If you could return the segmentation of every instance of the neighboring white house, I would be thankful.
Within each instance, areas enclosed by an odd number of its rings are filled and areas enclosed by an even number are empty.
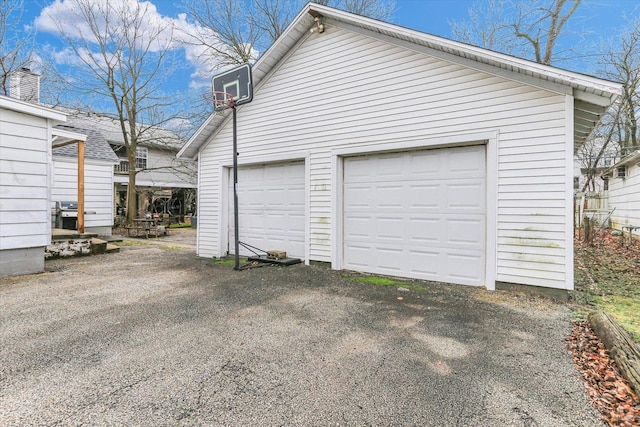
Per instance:
[[[175,155],[184,143],[183,139],[171,131],[156,127],[150,128],[141,126],[140,129],[144,129],[144,142],[138,143],[136,162],[137,169],[141,170],[136,177],[136,185],[139,195],[138,214],[142,215],[147,211],[170,209],[175,214],[192,213],[195,208],[195,190],[197,186],[197,174],[196,163],[187,159],[176,159]],[[122,132],[119,122],[109,117],[92,113],[74,112],[69,117],[69,124],[79,128],[93,129],[102,134],[118,158],[117,163],[112,169],[114,187],[112,196],[119,207],[125,206],[129,166],[126,154]]]
[[[603,137],[589,138],[583,145],[579,146],[577,152],[574,156],[574,190],[578,193],[587,193],[594,194],[603,191],[605,186],[601,174],[619,160],[619,151],[615,144],[609,144],[606,148],[602,148],[606,141]]]
[[[119,160],[102,134],[92,129],[82,129],[66,125],[60,125],[55,128],[81,133],[87,136],[84,146],[84,206],[86,214],[84,218],[85,232],[103,235],[111,235],[114,219],[114,165],[119,164]],[[53,149],[53,176],[51,194],[52,203],[69,201],[78,202],[78,144],[71,144]]]
[[[41,272],[44,268],[44,250],[51,240],[50,199],[50,188],[52,157],[52,140],[57,131],[53,125],[66,121],[66,114],[49,108],[0,95],[0,277],[5,276]],[[84,139],[83,135],[62,131],[65,137]]]
[[[607,170],[602,174],[608,178],[608,193],[607,201],[609,210],[615,209],[611,216],[611,227],[616,229],[621,230],[623,226],[631,226],[640,227],[640,149],[627,156]],[[640,229],[634,230],[634,234],[640,235]]]
[[[318,5],[308,4],[253,68],[254,100],[238,109],[239,194],[240,240],[264,250],[279,249],[309,261],[330,262],[333,268],[494,288],[509,284],[530,285],[562,289],[573,289],[573,145],[583,143],[607,108],[621,92],[620,84],[539,64]],[[199,160],[197,254],[202,257],[222,256],[233,251],[232,123],[229,112],[211,115],[177,155]]]

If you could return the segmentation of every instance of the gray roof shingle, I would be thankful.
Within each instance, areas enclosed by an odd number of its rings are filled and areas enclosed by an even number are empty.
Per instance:
[[[57,125],[56,128],[72,131],[87,135],[87,139],[85,142],[85,158],[98,160],[109,161],[116,163],[120,160],[107,141],[107,139],[99,132],[95,130],[73,127],[75,126],[63,125]],[[77,144],[70,144],[58,148],[54,148],[52,152],[54,156],[77,157],[78,153]]]

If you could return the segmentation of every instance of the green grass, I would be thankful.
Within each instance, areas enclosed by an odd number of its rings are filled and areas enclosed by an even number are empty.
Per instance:
[[[227,266],[234,267],[235,265],[235,260],[233,256],[233,255],[229,257],[228,257],[219,258],[213,257],[213,261],[214,265]],[[242,263],[247,261],[247,257],[240,257],[239,261],[241,265]]]
[[[610,314],[623,328],[629,332],[634,340],[635,341],[640,343],[640,302],[635,298],[619,296],[612,296],[608,297],[599,297],[595,298],[597,307],[602,310]]]
[[[233,266],[235,265],[235,261],[232,259],[215,259],[214,262],[215,265],[229,266]]]
[[[573,317],[580,320],[585,320],[590,312],[602,310],[610,314],[632,337],[636,342],[640,342],[640,261],[640,250],[619,245],[616,241],[606,240],[591,246],[580,243],[576,243],[575,254],[575,291],[570,295],[574,303],[573,310]]]

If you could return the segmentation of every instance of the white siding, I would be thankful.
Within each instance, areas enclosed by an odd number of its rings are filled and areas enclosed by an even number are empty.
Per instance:
[[[310,218],[309,251],[311,260],[331,262],[331,232],[333,183],[331,160],[332,150],[338,147],[361,147],[366,154],[368,145],[426,140],[480,132],[497,132],[499,136],[497,151],[498,170],[487,171],[497,177],[497,281],[564,288],[573,287],[565,279],[568,237],[563,226],[572,213],[567,210],[566,181],[572,179],[572,171],[565,168],[567,132],[565,96],[453,64],[329,25],[324,33],[310,35],[256,90],[253,102],[238,110],[238,146],[241,162],[259,161],[263,156],[308,156],[310,173]],[[219,256],[220,168],[231,163],[231,125],[229,121],[201,152],[201,181],[199,215],[199,256]]]
[[[114,200],[113,189],[113,164],[109,162],[102,162],[94,160],[85,159],[85,211],[95,211],[96,214],[85,214],[85,230],[90,233],[92,228],[101,227],[111,227],[113,223]],[[77,188],[78,184],[77,173],[77,162],[74,158],[54,157],[53,166],[53,181],[51,193],[51,201],[77,201]]]
[[[610,178],[608,196],[609,209],[616,208],[611,218],[613,228],[621,229],[622,226],[627,225],[640,226],[640,164],[627,166],[627,178]],[[640,231],[634,232],[640,235]]]
[[[50,217],[48,201],[49,159],[49,128],[47,119],[0,108],[0,250],[39,247],[47,246],[50,240]]]

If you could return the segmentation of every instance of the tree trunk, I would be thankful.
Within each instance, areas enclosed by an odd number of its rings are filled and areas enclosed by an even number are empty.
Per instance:
[[[583,220],[584,228],[584,240],[587,244],[591,244],[592,240],[592,226],[590,217],[584,216]]]
[[[137,218],[137,201],[136,184],[136,180],[135,161],[133,161],[133,168],[130,161],[129,165],[127,195],[126,206],[127,210],[126,219],[127,224],[133,223],[133,219]]]
[[[623,329],[606,313],[600,311],[590,314],[589,321],[591,326],[610,353],[622,375],[629,383],[636,393],[640,393],[640,349],[637,343],[633,341],[627,332]]]

